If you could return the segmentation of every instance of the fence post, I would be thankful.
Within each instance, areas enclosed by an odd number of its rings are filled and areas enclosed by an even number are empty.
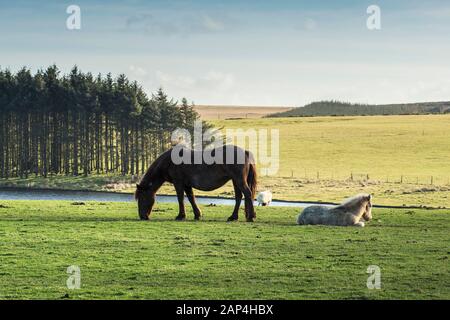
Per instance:
[[[434,182],[434,178],[432,175],[431,177],[431,184],[432,186]]]
[[[317,174],[317,180],[319,180],[320,176],[318,171]]]
[[[350,178],[352,182],[353,180],[353,173],[351,171],[351,175]]]
[[[400,183],[403,184],[403,175],[401,175],[401,178]]]

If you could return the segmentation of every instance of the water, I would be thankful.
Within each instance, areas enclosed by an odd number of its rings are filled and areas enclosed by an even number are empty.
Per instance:
[[[119,202],[128,202],[135,201],[132,194],[106,192],[86,191],[73,191],[51,190],[36,190],[30,189],[26,190],[22,189],[0,189],[0,200],[56,200],[79,201]],[[229,199],[209,197],[201,197],[196,197],[198,203],[206,205],[212,204],[219,205],[235,205],[235,199]],[[296,202],[274,201],[269,205],[273,206],[296,207],[302,208],[313,204],[310,203]],[[162,203],[177,203],[177,198],[173,195],[158,195],[156,201]]]

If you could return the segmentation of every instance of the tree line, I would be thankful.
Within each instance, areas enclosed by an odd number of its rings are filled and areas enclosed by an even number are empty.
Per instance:
[[[267,117],[301,117],[324,116],[353,116],[376,115],[407,115],[430,114],[443,114],[450,113],[450,102],[435,102],[421,103],[399,104],[374,105],[342,102],[338,101],[321,101],[311,103],[302,107],[295,108],[287,111],[273,114]]]
[[[50,174],[81,175],[108,173],[133,174],[142,174],[160,153],[170,147],[170,135],[173,130],[180,127],[193,131],[194,122],[200,117],[184,97],[180,105],[168,97],[161,88],[149,97],[138,83],[130,80],[123,74],[113,78],[111,74],[104,76],[81,72],[77,66],[73,67],[69,74],[61,74],[57,66],[53,65],[44,70],[40,70],[33,74],[26,67],[13,74],[9,69],[0,69],[0,178],[27,177],[31,174],[46,177]]]

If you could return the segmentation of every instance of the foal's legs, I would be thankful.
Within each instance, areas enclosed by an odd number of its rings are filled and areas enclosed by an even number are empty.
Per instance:
[[[174,219],[181,221],[181,220],[185,220],[186,216],[185,214],[184,197],[184,189],[183,185],[177,184],[175,184],[175,188],[176,190],[179,207],[179,213],[177,217]]]
[[[192,187],[185,187],[185,192],[191,205],[193,209],[194,214],[194,218],[195,220],[199,220],[201,216],[201,211],[197,205],[196,202]]]
[[[241,190],[233,180],[234,191],[235,193],[235,206],[232,214],[228,219],[227,221],[233,221],[238,220],[238,213],[239,211],[242,198],[242,192]]]

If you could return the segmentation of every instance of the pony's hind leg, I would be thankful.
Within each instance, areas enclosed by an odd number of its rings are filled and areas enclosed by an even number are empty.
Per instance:
[[[245,198],[245,208],[246,218],[247,222],[253,222],[256,217],[256,216],[253,203],[252,194],[252,193],[247,183],[243,183],[242,190],[243,193]]]
[[[184,186],[177,184],[175,184],[176,194],[177,192],[177,197],[179,205],[179,213],[177,217],[174,219],[181,221],[181,220],[185,220],[186,216],[185,214],[184,197]]]
[[[242,198],[242,192],[241,190],[233,180],[234,191],[235,193],[235,206],[232,215],[229,217],[227,221],[234,221],[238,220],[238,215]]]
[[[196,202],[192,187],[185,187],[185,192],[191,205],[193,209],[194,214],[194,218],[195,220],[199,220],[201,217],[201,211],[197,205]]]

